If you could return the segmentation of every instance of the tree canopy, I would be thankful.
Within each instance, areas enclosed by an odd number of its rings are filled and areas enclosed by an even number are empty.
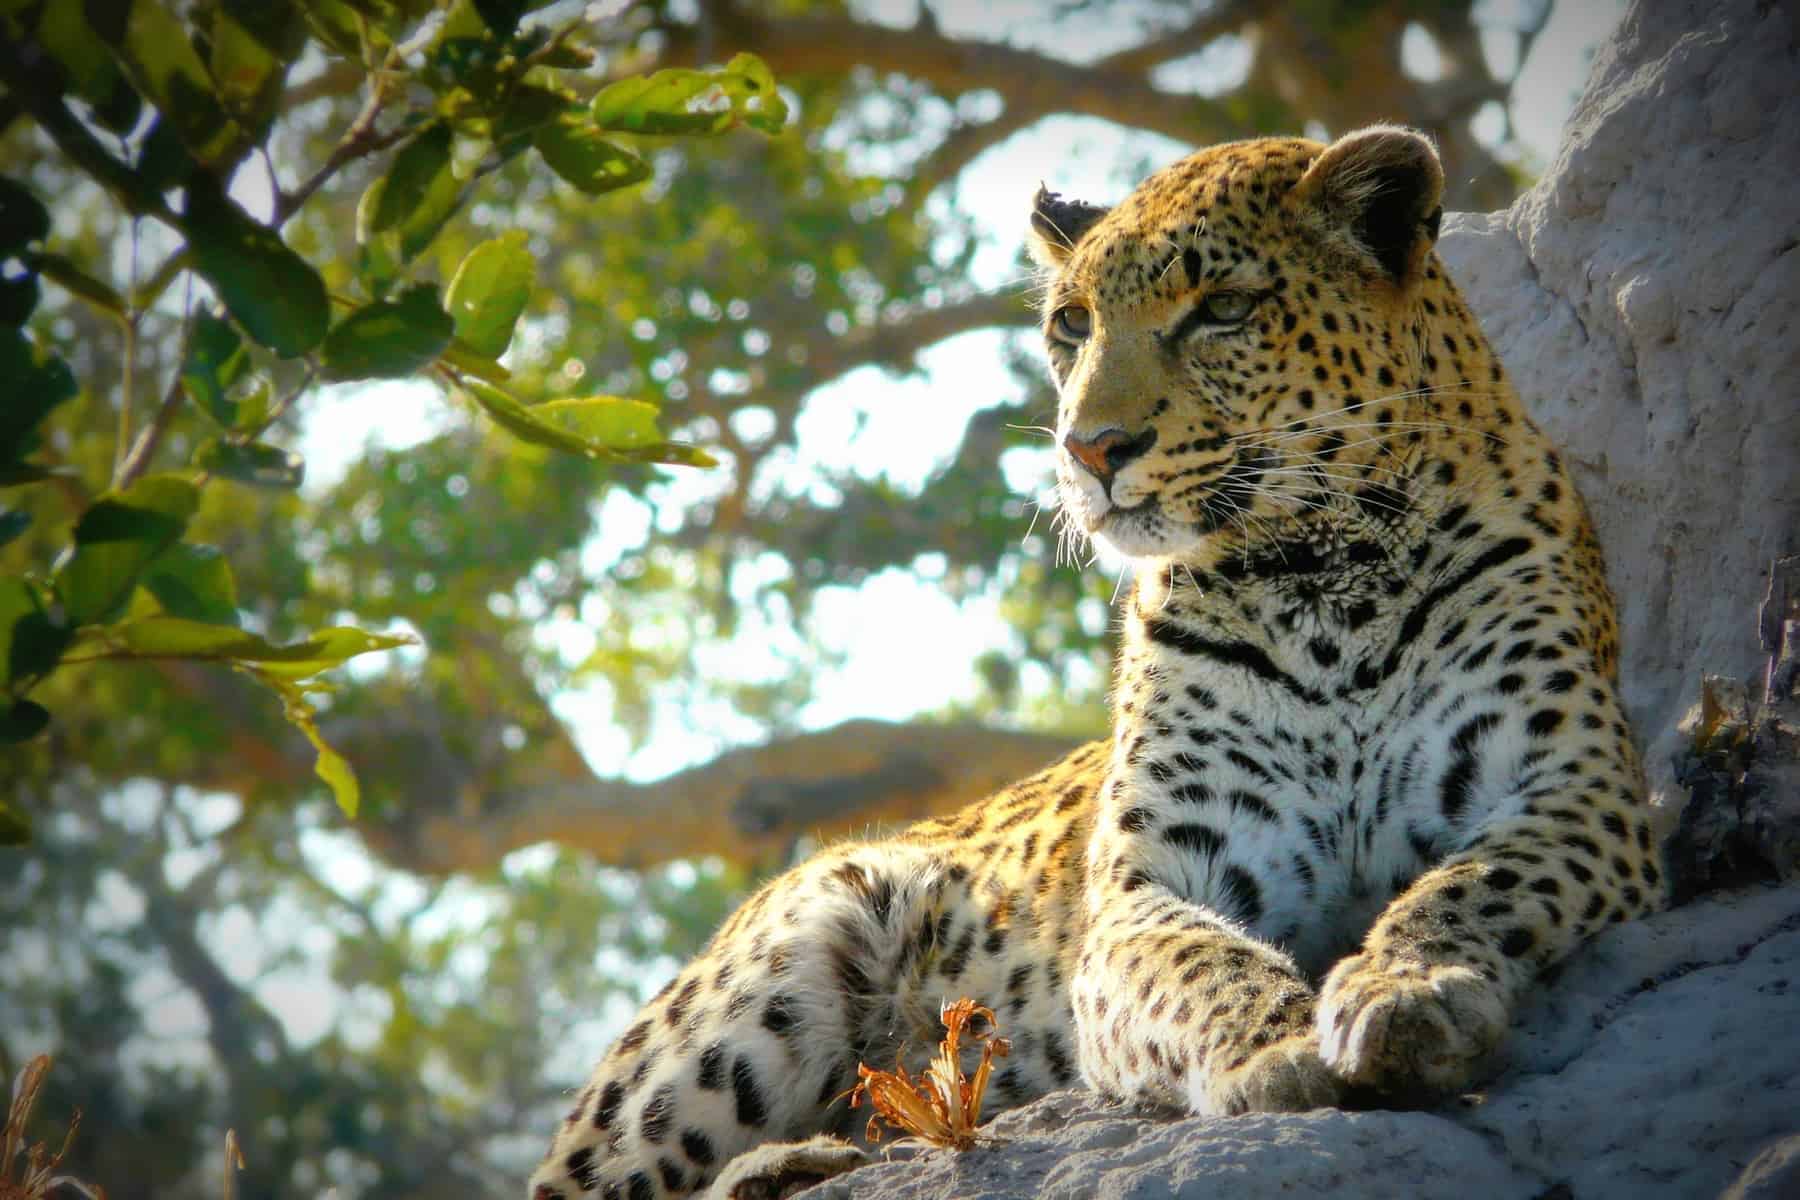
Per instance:
[[[1549,6],[1057,0],[995,17],[961,5],[499,0],[0,0],[0,348],[11,393],[0,416],[0,834],[23,844],[0,852],[0,1067],[55,1049],[41,1112],[85,1112],[67,1169],[118,1196],[211,1193],[224,1128],[245,1147],[244,1195],[418,1196],[514,1189],[569,1084],[646,983],[698,944],[747,883],[814,839],[942,811],[1032,769],[1102,726],[1113,580],[1057,563],[1048,520],[1034,520],[1053,406],[1029,343],[1029,277],[979,195],[1011,144],[1049,129],[1100,131],[1126,153],[1115,189],[1192,143],[1402,119],[1440,139],[1455,207],[1494,208],[1515,191],[1522,152],[1508,126],[1512,83]],[[930,700],[903,722],[812,702],[843,650],[824,616],[861,603],[891,622],[922,594],[990,616],[991,634],[950,679],[891,681]],[[893,383],[939,361],[934,401],[895,415],[914,393]],[[870,621],[862,636],[899,645],[934,634]],[[645,745],[673,768],[654,780],[626,764]],[[1022,210],[1036,179],[1005,179]],[[606,737],[568,717],[599,712]]]

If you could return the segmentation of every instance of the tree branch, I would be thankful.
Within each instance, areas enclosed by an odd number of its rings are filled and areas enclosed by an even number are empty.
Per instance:
[[[852,66],[865,65],[926,81],[949,96],[981,88],[998,92],[1010,110],[1035,117],[1060,112],[1078,112],[1153,131],[1193,145],[1242,137],[1250,131],[1218,105],[1198,96],[1165,91],[1149,84],[1141,69],[1115,69],[1102,65],[1084,66],[999,42],[948,37],[928,22],[899,30],[841,16],[767,18],[737,9],[719,31],[734,49],[757,53],[778,76],[843,76]],[[656,65],[701,65],[704,53],[701,31],[691,25],[667,28],[668,46]]]

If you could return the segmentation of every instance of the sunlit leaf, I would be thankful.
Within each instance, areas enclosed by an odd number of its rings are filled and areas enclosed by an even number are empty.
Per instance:
[[[717,462],[696,446],[662,440],[654,427],[655,407],[642,402],[606,396],[525,406],[499,388],[466,379],[465,389],[496,422],[522,440],[601,461],[713,466]]]
[[[285,718],[301,731],[315,750],[314,774],[330,789],[339,808],[348,818],[355,819],[360,809],[360,785],[349,762],[325,740],[316,723],[316,712],[308,701],[306,685],[272,674],[262,668],[244,667],[245,672],[276,692],[282,700]]]
[[[198,491],[189,480],[171,474],[144,477],[124,491],[103,496],[90,506],[75,525],[75,549],[55,577],[70,625],[86,625],[102,619],[124,604],[146,567],[180,538],[198,503]]]
[[[303,640],[286,644],[273,643],[255,633],[230,626],[168,615],[151,615],[82,630],[71,656],[133,658],[175,658],[252,663],[291,679],[303,679],[340,665],[356,656],[415,644],[409,636],[377,634],[347,626],[329,627]]]
[[[229,398],[228,391],[242,376],[248,367],[249,357],[247,348],[233,326],[222,318],[204,313],[192,322],[180,377],[187,395],[219,423],[229,427],[235,418],[236,403]]]
[[[297,453],[259,442],[241,443],[212,438],[197,448],[191,464],[196,468],[253,486],[282,490],[298,489],[304,479],[304,461]]]
[[[217,547],[184,543],[173,545],[151,565],[144,578],[144,585],[169,615],[198,621],[235,626],[239,623],[236,586],[229,563]]]
[[[319,344],[328,329],[330,312],[325,287],[317,272],[289,248],[273,230],[250,219],[208,176],[200,176],[189,183],[184,225],[196,268],[217,290],[230,313],[250,337],[285,357],[303,354]]]
[[[577,116],[566,115],[540,127],[534,134],[533,143],[550,167],[564,180],[583,192],[596,195],[641,182],[650,177],[650,166],[642,159],[607,140],[598,126]]]
[[[445,300],[458,337],[476,352],[496,358],[508,348],[516,322],[528,302],[534,277],[534,262],[527,248],[528,235],[517,231],[480,243],[465,256],[452,280]]]
[[[753,55],[741,54],[723,69],[705,70],[673,68],[611,84],[596,95],[589,109],[595,123],[605,130],[652,135],[687,135],[720,133],[745,123],[769,133],[779,130],[786,121],[786,109],[767,67]]]
[[[275,113],[287,67],[281,52],[279,23],[257,18],[260,13],[293,16],[291,6],[284,3],[223,3],[213,10],[211,27],[210,72],[224,106],[245,128],[261,132]]]
[[[327,377],[337,380],[405,377],[413,374],[436,358],[448,345],[455,330],[453,321],[438,304],[434,287],[424,284],[407,290],[395,301],[376,301],[349,315],[330,331],[320,351]]]
[[[230,117],[215,93],[212,79],[190,40],[186,26],[171,7],[155,0],[139,0],[130,4],[121,39],[112,47],[133,84],[172,122],[183,144],[203,163],[210,165],[227,160],[248,140],[244,130]]]

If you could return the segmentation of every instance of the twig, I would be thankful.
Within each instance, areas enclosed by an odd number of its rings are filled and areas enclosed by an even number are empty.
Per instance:
[[[348,163],[390,147],[414,134],[416,130],[401,126],[385,134],[376,132],[375,124],[386,101],[385,82],[377,75],[364,106],[327,159],[312,175],[291,192],[277,192],[272,226],[279,230],[309,200],[314,193]]]
[[[150,422],[140,433],[116,472],[112,486],[114,490],[123,490],[140,478],[148,466],[181,403],[185,391],[178,375],[171,383]],[[135,336],[134,332],[128,331],[128,339]]]

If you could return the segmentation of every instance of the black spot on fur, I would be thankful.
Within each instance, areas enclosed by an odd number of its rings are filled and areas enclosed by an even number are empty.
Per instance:
[[[767,1120],[767,1105],[753,1067],[748,1057],[740,1056],[734,1060],[731,1076],[736,1106],[736,1119],[740,1124],[755,1128],[763,1126]]]

